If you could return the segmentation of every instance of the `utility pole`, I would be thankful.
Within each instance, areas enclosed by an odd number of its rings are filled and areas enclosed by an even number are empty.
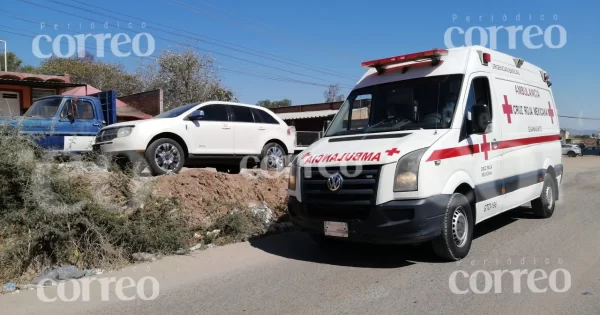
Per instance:
[[[0,38],[0,42],[3,42],[4,44],[4,72],[6,72],[8,71],[7,66],[7,42],[5,40],[1,40]]]

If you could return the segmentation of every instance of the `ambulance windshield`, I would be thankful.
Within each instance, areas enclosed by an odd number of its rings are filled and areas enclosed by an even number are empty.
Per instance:
[[[352,91],[332,122],[325,136],[332,136],[362,133],[383,132],[414,129],[445,129],[450,128],[463,78],[462,74],[426,77],[371,86]]]

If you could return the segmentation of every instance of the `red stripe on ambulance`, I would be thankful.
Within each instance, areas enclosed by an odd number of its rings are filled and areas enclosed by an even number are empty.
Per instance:
[[[488,142],[483,142],[485,143],[469,145],[458,147],[441,149],[433,151],[431,155],[426,161],[432,161],[458,157],[467,155],[471,155],[482,152],[486,154],[491,150]],[[543,136],[524,138],[499,141],[497,148],[493,149],[494,150],[504,149],[534,144],[556,141],[560,141],[560,135],[551,135],[547,136]]]

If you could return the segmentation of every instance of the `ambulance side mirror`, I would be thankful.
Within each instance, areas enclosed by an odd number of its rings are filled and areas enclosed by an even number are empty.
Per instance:
[[[490,110],[488,105],[484,104],[477,104],[472,106],[471,112],[472,124],[471,122],[472,129],[471,134],[484,134],[489,132],[488,129],[491,125],[492,121],[491,120],[491,115]]]

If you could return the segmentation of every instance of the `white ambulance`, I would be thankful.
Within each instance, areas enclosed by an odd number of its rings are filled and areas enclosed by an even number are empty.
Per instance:
[[[558,117],[548,73],[524,60],[482,47],[474,46],[449,49],[438,49],[366,62],[361,65],[370,68],[357,84],[332,121],[323,137],[294,159],[290,171],[288,211],[294,224],[311,232],[315,240],[322,244],[343,240],[379,243],[431,243],[436,254],[447,261],[463,259],[470,250],[475,225],[506,211],[531,202],[531,211],[543,218],[551,217],[554,211],[563,171]]]

